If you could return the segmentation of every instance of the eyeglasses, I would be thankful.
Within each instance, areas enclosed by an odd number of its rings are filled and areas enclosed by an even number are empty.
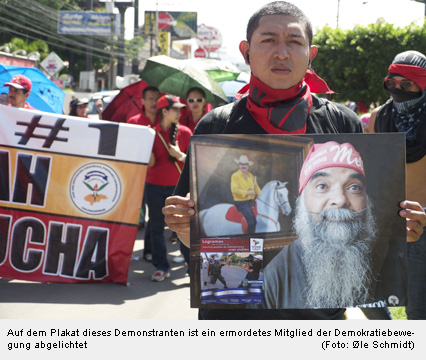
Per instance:
[[[407,91],[408,90],[415,84],[415,82],[410,80],[405,79],[401,80],[397,80],[392,78],[386,77],[385,80],[386,85],[389,90],[391,90],[395,89],[397,85],[403,90]]]
[[[202,103],[204,99],[202,98],[189,98],[187,99],[188,103],[190,103],[191,104],[195,102]]]

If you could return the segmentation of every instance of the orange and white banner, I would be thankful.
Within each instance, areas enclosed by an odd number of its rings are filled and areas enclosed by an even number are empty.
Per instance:
[[[94,281],[126,283],[130,260],[136,235],[145,177],[155,135],[154,131],[148,127],[66,116],[59,116],[49,113],[0,106],[0,277],[48,282],[81,282]]]

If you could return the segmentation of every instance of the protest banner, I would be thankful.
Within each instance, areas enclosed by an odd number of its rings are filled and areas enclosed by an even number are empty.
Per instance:
[[[148,127],[66,116],[59,116],[55,114],[0,106],[0,277],[45,282],[109,282],[126,283],[129,265],[136,235],[145,177],[155,135],[154,131]]]

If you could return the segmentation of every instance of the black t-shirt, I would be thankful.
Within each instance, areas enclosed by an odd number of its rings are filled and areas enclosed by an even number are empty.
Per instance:
[[[221,134],[268,134],[253,118],[246,107],[247,98],[243,98],[235,103],[226,105],[215,109],[205,115],[199,122],[194,131],[194,135]],[[208,320],[305,320],[315,319],[322,320],[342,319],[345,309],[204,309],[200,308],[199,313],[199,319]],[[342,105],[331,103],[312,95],[313,103],[307,121],[306,133],[320,134],[325,133],[363,133],[361,122],[354,112]],[[179,180],[175,190],[176,195],[185,196],[189,191],[189,168],[188,161],[186,161]]]
[[[249,280],[258,280],[259,278],[260,272],[262,268],[263,264],[262,261],[254,261],[253,263],[248,266],[250,266],[249,269],[253,271],[252,272],[248,272],[246,276],[246,279]]]

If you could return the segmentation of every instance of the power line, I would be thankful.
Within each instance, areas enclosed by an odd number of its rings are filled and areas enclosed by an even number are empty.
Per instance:
[[[30,38],[36,40],[40,40],[39,38],[16,31],[6,27],[0,25],[0,29],[2,29],[21,36]],[[69,47],[65,46],[66,45],[55,44],[51,42],[44,40],[43,39],[44,42],[53,46],[67,50],[69,50]],[[86,51],[76,49],[75,47],[72,51],[76,53],[78,53],[84,55],[86,54]],[[93,55],[101,59],[108,60],[111,58],[105,56],[99,55]]]
[[[71,36],[58,35],[56,31],[50,30],[52,27],[56,30],[57,26],[57,17],[53,22],[55,26],[44,26],[42,27],[36,23],[28,19],[32,18],[24,14],[30,15],[24,11],[22,11],[22,15],[15,16],[17,8],[12,7],[14,11],[13,10],[13,14],[9,11],[0,11],[14,19],[14,21],[10,22],[13,25],[31,31],[34,29],[38,29],[41,31],[39,32],[34,31],[34,32],[42,35],[48,36],[49,34],[56,39],[63,42],[68,42]],[[95,36],[93,43],[94,45],[93,50],[105,51],[104,45],[104,41],[98,40]],[[73,36],[77,41],[76,45],[80,45],[87,38],[82,36]],[[25,27],[24,25],[18,24],[15,19],[23,21],[32,27]],[[114,46],[117,46],[117,41],[114,41]]]
[[[110,54],[116,57],[120,56],[129,59],[133,57],[117,52],[112,52],[105,49],[105,42],[94,36],[92,36],[93,41],[91,46],[86,43],[87,36],[71,35],[64,35],[56,33],[58,11],[35,1],[23,0],[19,1],[19,7],[14,5],[17,1],[12,0],[10,3],[4,3],[0,8],[0,13],[15,19],[13,20],[0,16],[1,20],[15,27],[28,31],[41,37],[28,35],[18,31],[14,31],[9,27],[0,27],[0,28],[13,33],[36,40],[40,40],[57,47],[65,49],[69,49],[70,45],[78,47],[95,52],[94,56],[105,60],[109,59]],[[44,19],[44,26],[40,26],[37,22],[38,15]],[[64,43],[68,46],[65,46],[45,40],[46,37],[59,42]],[[63,1],[60,2],[68,7],[75,10],[75,7]],[[118,40],[114,40],[112,46],[118,49]],[[86,54],[86,51],[76,51],[76,48],[72,48],[75,53]],[[16,20],[25,22],[28,26],[16,22]],[[106,42],[111,47],[110,38]],[[101,54],[109,55],[108,57],[100,55]]]
[[[88,46],[84,43],[80,43],[76,41],[72,40],[68,40],[50,35],[46,34],[44,34],[40,31],[35,30],[23,25],[17,25],[17,26],[28,31],[34,32],[34,33],[58,40],[58,41],[66,43],[68,45],[72,45],[80,47],[86,49],[91,49],[97,52],[103,53],[104,54],[109,55],[112,53],[109,51],[107,51],[103,49],[95,48]],[[12,20],[10,20],[1,16],[0,15],[0,20],[2,20],[7,23],[16,25]],[[114,56],[122,55],[118,53],[113,53]],[[40,38],[36,38],[37,40],[41,40]],[[11,28],[7,30],[11,31]],[[50,44],[54,45],[56,44],[52,43]],[[27,35],[21,34],[25,36]]]

